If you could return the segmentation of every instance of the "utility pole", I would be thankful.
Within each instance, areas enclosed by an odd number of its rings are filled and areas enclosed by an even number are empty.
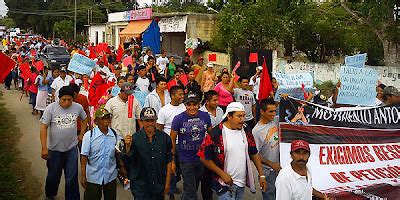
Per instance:
[[[75,3],[74,8],[75,11],[74,16],[74,42],[76,42],[77,27],[77,0],[75,0],[74,5]]]

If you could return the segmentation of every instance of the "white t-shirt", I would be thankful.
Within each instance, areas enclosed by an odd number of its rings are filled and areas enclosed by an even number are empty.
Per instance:
[[[187,110],[184,104],[182,102],[180,105],[176,106],[174,106],[170,103],[168,104],[167,104],[163,107],[160,110],[158,114],[157,124],[161,124],[165,126],[164,127],[163,131],[169,135],[170,135],[172,123],[174,117]]]
[[[66,75],[65,79],[62,79],[60,76],[55,79],[54,80],[51,85],[51,88],[55,90],[55,101],[58,102],[59,100],[59,91],[62,87],[71,85],[70,84],[70,83],[73,79],[70,75]]]
[[[234,88],[234,95],[233,95],[236,101],[240,102],[244,106],[246,115],[245,116],[245,121],[248,121],[253,119],[254,118],[253,113],[253,105],[257,104],[256,103],[253,93],[249,90],[244,90],[241,88]]]
[[[207,112],[209,114],[211,121],[212,126],[213,128],[218,125],[222,122],[222,117],[224,113],[222,109],[223,108],[221,108],[217,106],[216,110],[216,114],[215,118],[210,112],[209,113],[205,105],[204,105],[198,110],[205,112]]]
[[[139,77],[138,78],[136,82],[136,86],[139,90],[144,92],[149,93],[148,87],[150,86],[150,82],[148,78],[147,77],[143,78]]]
[[[227,174],[229,174],[233,180],[234,184],[240,187],[244,187],[246,184],[247,167],[246,162],[245,138],[242,136],[241,130],[233,130],[226,128],[228,127],[223,126],[226,136],[226,142],[227,146],[225,148],[225,153],[227,161],[224,165],[227,165]]]
[[[276,199],[283,200],[312,200],[312,190],[313,192],[311,174],[307,166],[307,176],[302,176],[297,173],[293,170],[291,164],[281,169],[276,179],[275,185],[276,189]]]
[[[257,77],[255,83],[253,80],[253,76],[250,80],[249,85],[253,86],[252,92],[255,94],[257,100],[258,100],[258,96],[260,83],[261,78],[259,76]]]
[[[162,74],[164,74],[164,72],[168,63],[169,63],[169,61],[167,57],[161,57],[157,58],[156,66],[157,64],[160,69],[159,73]]]

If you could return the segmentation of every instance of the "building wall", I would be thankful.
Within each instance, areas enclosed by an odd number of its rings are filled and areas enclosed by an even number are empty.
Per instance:
[[[106,38],[102,36],[106,35],[105,34],[106,28],[105,24],[100,24],[102,25],[91,25],[89,28],[89,37],[90,43],[94,43],[95,45],[99,43],[106,42]],[[97,43],[96,40],[96,34],[97,36]]]
[[[187,38],[199,38],[204,41],[210,41],[212,36],[214,33],[216,29],[216,15],[212,14],[190,14],[188,15],[187,28]]]
[[[340,74],[340,63],[334,64],[309,63],[297,62],[293,62],[289,63],[285,60],[279,58],[279,59],[274,60],[275,65],[273,67],[273,72],[282,72],[290,74],[308,72],[312,73],[315,81],[319,82],[320,81],[325,81],[332,80],[333,82],[337,82],[339,78]],[[365,66],[375,69],[378,73],[378,80],[384,84],[390,86],[394,86],[400,89],[400,67],[382,66]]]

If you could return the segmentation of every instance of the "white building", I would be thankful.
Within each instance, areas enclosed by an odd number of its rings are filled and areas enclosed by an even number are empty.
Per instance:
[[[99,42],[100,43],[106,42],[106,33],[105,35],[106,25],[104,24],[97,24],[93,25],[90,25],[89,30],[89,39],[90,43],[94,43],[96,46]]]

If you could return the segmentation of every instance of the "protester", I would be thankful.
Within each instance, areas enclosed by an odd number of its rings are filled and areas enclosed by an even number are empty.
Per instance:
[[[190,92],[194,93],[198,95],[199,99],[202,99],[202,94],[201,87],[195,79],[195,74],[193,70],[191,69],[188,74],[188,82],[186,86],[185,92],[186,94]]]
[[[127,109],[131,106],[128,105],[129,101],[128,100],[130,94],[131,96],[134,92],[134,85],[128,82],[122,84],[120,92],[117,97],[113,97],[107,101],[104,108],[110,112],[112,116],[111,127],[116,130],[121,137],[125,137],[127,135],[131,135],[136,132],[136,123],[138,123],[139,127],[142,127],[141,122],[136,120],[139,120],[140,113],[142,108],[138,100],[134,98],[132,103],[131,110]],[[132,112],[132,118],[128,118],[128,112]]]
[[[34,84],[38,87],[38,90],[36,99],[35,110],[39,111],[40,112],[40,116],[42,116],[44,111],[46,107],[46,102],[48,95],[48,88],[46,84],[44,84],[44,81],[47,76],[48,70],[46,69],[42,70],[41,70],[39,74],[35,80]]]
[[[292,160],[291,164],[281,169],[276,179],[275,185],[276,187],[276,199],[283,200],[299,199],[306,200],[311,200],[313,196],[314,196],[320,199],[329,199],[327,196],[319,192],[312,187],[312,176],[307,165],[308,160],[310,156],[310,152],[309,143],[303,140],[294,140],[291,144],[291,148],[290,153]]]
[[[71,82],[73,79],[71,76],[67,75],[67,69],[64,67],[63,66],[60,70],[60,75],[56,78],[54,80],[51,85],[52,91],[52,101],[57,101],[57,103],[59,99],[58,96],[59,96],[58,93],[61,87],[62,88],[64,86],[68,86]]]
[[[252,132],[256,145],[260,155],[263,166],[263,173],[266,177],[266,181],[268,184],[267,190],[263,194],[263,200],[276,199],[276,194],[275,181],[278,174],[281,169],[279,161],[279,142],[278,138],[279,134],[278,131],[277,124],[274,120],[276,113],[276,103],[271,99],[263,99],[260,104],[260,119],[253,129]]]
[[[214,89],[216,77],[214,70],[214,65],[212,63],[208,63],[207,66],[207,70],[202,74],[202,78],[200,83],[201,85],[202,90],[204,93],[210,90]]]
[[[253,179],[253,168],[250,163],[250,159],[253,161],[259,174],[259,179],[261,190],[265,192],[267,185],[261,163],[261,159],[257,151],[257,150],[252,133],[245,133],[243,127],[245,115],[245,110],[242,104],[238,102],[232,102],[227,107],[227,109],[223,117],[223,121],[220,125],[213,128],[211,132],[207,134],[199,150],[198,155],[203,164],[214,173],[213,176],[213,188],[216,192],[220,200],[232,199],[233,200],[243,199],[245,185],[249,186],[251,191],[255,193],[255,182]]]
[[[146,54],[143,58],[144,63],[147,64],[148,63],[148,59],[151,57],[155,58],[154,57],[152,53],[152,50],[151,49],[147,49],[146,52]]]
[[[167,66],[168,62],[169,64],[169,59],[167,57],[167,53],[166,51],[162,51],[162,53],[160,57],[156,59],[156,64],[160,70],[159,73],[160,75],[164,76],[165,70]]]
[[[70,84],[70,86],[72,89],[74,93],[74,95],[73,102],[77,103],[81,105],[85,112],[88,117],[88,120],[90,123],[91,119],[90,121],[89,103],[87,97],[81,94],[80,93],[80,88],[78,85],[74,84]],[[77,123],[77,135],[79,135],[81,131],[82,126],[79,120]],[[84,126],[87,127],[87,126],[88,125]],[[85,131],[87,130],[82,130]],[[79,147],[80,149],[80,146]]]
[[[185,101],[186,111],[181,113],[174,117],[170,134],[172,142],[177,140],[177,144],[173,143],[173,155],[179,154],[179,160],[183,178],[184,191],[182,195],[182,200],[196,200],[198,198],[196,193],[203,175],[203,167],[197,155],[200,146],[206,134],[206,132],[211,130],[211,122],[210,117],[207,112],[199,111],[199,103],[200,101],[198,97],[195,93],[190,93],[185,96]],[[174,172],[176,168],[175,163],[172,163],[172,172]]]
[[[81,162],[81,174],[80,183],[85,190],[84,195],[85,200],[102,200],[102,192],[104,195],[104,200],[116,200],[116,188],[117,184],[116,180],[117,176],[117,166],[119,166],[120,171],[125,178],[127,176],[124,164],[115,151],[115,147],[117,143],[121,139],[111,127],[110,129],[111,121],[111,115],[105,108],[98,108],[94,115],[96,127],[85,134],[82,141]]]
[[[167,86],[168,90],[172,89],[170,88],[174,86],[180,86],[178,87],[184,88],[184,85],[180,79],[181,77],[181,72],[178,70],[176,70],[173,78],[168,81]]]
[[[222,81],[215,86],[214,90],[218,93],[219,97],[219,107],[220,107],[225,111],[228,104],[234,101],[232,94],[234,93],[233,89],[234,85],[234,78],[230,78],[228,73],[226,72],[225,71],[222,75]]]
[[[184,94],[183,89],[177,86],[173,86],[170,91],[171,97],[171,102],[160,109],[159,113],[158,114],[157,125],[157,129],[162,130],[169,135],[170,135],[172,124],[174,117],[185,111],[186,109],[185,105],[182,103],[184,99]],[[176,155],[174,160],[176,165],[175,176],[172,176],[171,181],[171,189],[169,193],[170,199],[174,199],[174,195],[177,191],[176,184],[180,177],[179,160],[179,155]],[[174,143],[177,141],[173,141]]]
[[[222,122],[222,117],[224,113],[224,111],[218,106],[219,98],[217,91],[211,90],[204,94],[204,101],[203,105],[200,109],[201,111],[208,112],[209,116],[210,114],[211,123],[213,128],[218,125]]]
[[[244,105],[246,112],[245,121],[245,125],[244,125],[247,132],[251,132],[251,131],[255,125],[256,121],[255,117],[256,113],[256,101],[254,97],[253,93],[250,89],[249,82],[249,78],[245,76],[239,77],[240,87],[236,88],[233,89],[234,93],[234,97],[235,101],[242,103]]]
[[[191,68],[193,64],[192,60],[191,60],[189,55],[186,53],[184,56],[181,67],[179,68],[183,69],[186,74],[190,72],[189,71]]]
[[[165,72],[165,77],[166,77],[168,81],[174,76],[177,69],[175,62],[175,60],[173,56],[172,55],[169,59],[169,62],[166,69],[165,70],[166,74]]]
[[[78,151],[77,147],[78,141],[81,141],[86,130],[87,116],[81,105],[73,102],[74,93],[71,87],[64,86],[59,91],[59,101],[51,104],[46,108],[40,122],[41,122],[40,137],[42,149],[41,152],[41,157],[46,160],[48,171],[45,187],[46,198],[53,199],[57,194],[59,184],[63,169],[66,182],[65,185],[65,200],[75,200],[80,198],[79,192],[78,173]],[[82,125],[81,134],[77,137],[77,121],[81,119]],[[49,126],[50,128],[48,133]]]
[[[29,95],[29,102],[32,106],[32,115],[36,115],[39,114],[37,110],[35,109],[37,96],[38,90],[38,84],[35,82],[38,75],[37,69],[34,67],[33,66],[30,70],[31,73],[29,78],[28,79],[28,84],[27,84]]]
[[[392,86],[387,86],[383,91],[383,96],[384,104],[387,105],[393,105],[400,104],[400,92],[396,87]]]
[[[192,71],[193,69],[196,78],[194,79],[200,84],[198,85],[202,85],[202,79],[203,73],[206,69],[206,66],[203,65],[204,59],[203,57],[199,57],[197,61],[197,64],[196,64],[192,66]]]
[[[151,83],[150,79],[146,76],[146,67],[142,65],[138,67],[138,76],[136,82],[135,80],[135,85],[137,89],[144,92],[149,93],[150,90],[151,92],[151,87],[150,83]],[[130,82],[129,79],[128,82]]]
[[[383,92],[386,86],[387,85],[381,84],[379,84],[376,88],[377,95],[375,101],[375,105],[378,106],[383,105],[384,100],[383,96]]]
[[[157,114],[158,112],[159,114],[159,110],[167,104],[169,104],[171,102],[171,98],[169,93],[167,89],[167,85],[166,80],[164,77],[160,76],[156,78],[156,89],[155,89],[150,93],[147,95],[144,103],[144,107],[151,107],[155,109]]]
[[[143,128],[132,136],[127,134],[125,137],[126,153],[122,155],[122,159],[125,159],[128,164],[127,167],[130,171],[129,180],[130,178],[130,187],[135,200],[163,200],[165,195],[170,191],[171,167],[173,161],[172,152],[172,143],[170,137],[163,131],[156,129],[156,125],[157,115],[154,109],[149,107],[144,107],[140,114],[140,119],[143,124]]]

